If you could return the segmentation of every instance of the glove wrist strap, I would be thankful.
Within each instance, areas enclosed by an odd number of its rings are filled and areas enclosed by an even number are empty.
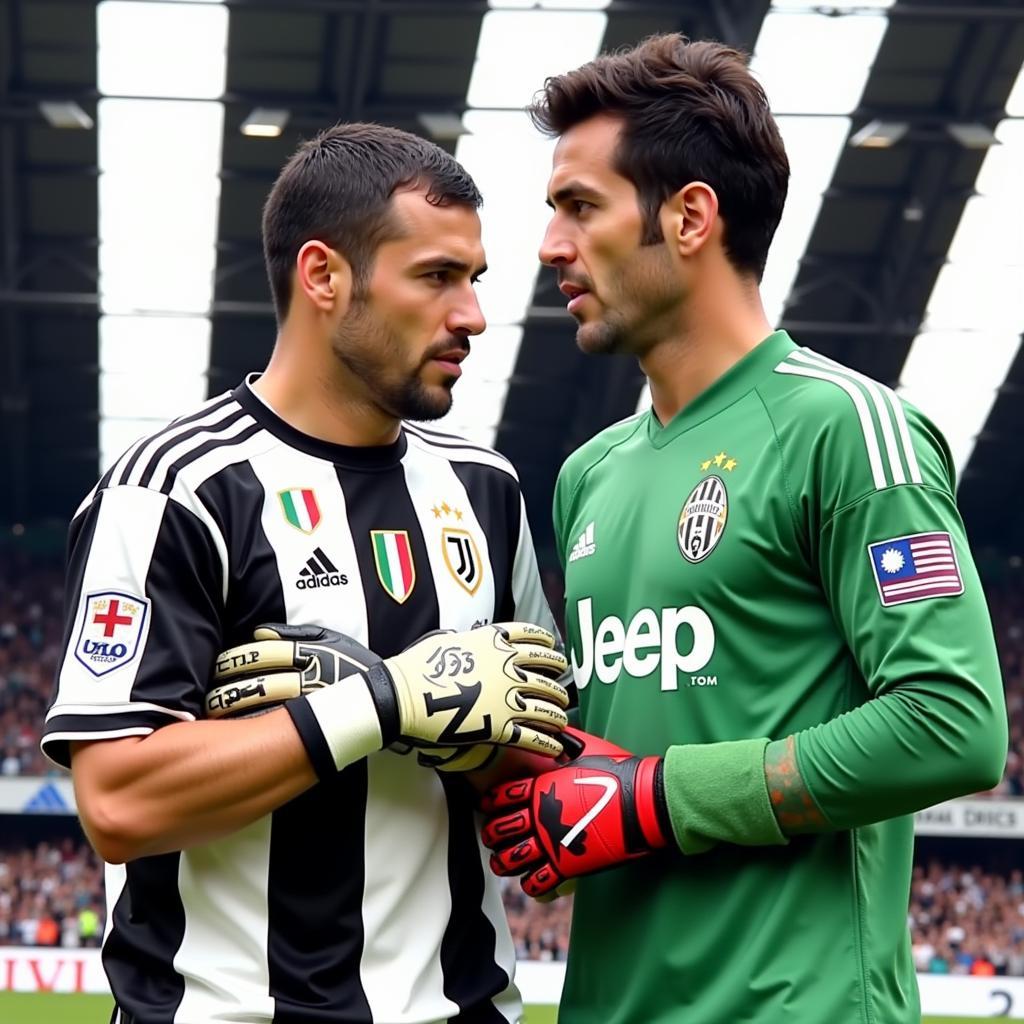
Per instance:
[[[285,704],[317,775],[322,780],[329,779],[346,766],[383,747],[382,733],[377,710],[361,673],[356,673],[306,696],[288,701]]]
[[[671,834],[671,825],[664,787],[664,766],[662,757],[648,757],[642,759],[637,769],[635,795],[637,803],[637,817],[645,841],[650,848],[659,849],[668,845],[668,838]]]
[[[382,742],[381,746],[386,747],[400,738],[400,714],[396,688],[391,675],[383,662],[372,665],[366,672],[364,678],[379,719]]]

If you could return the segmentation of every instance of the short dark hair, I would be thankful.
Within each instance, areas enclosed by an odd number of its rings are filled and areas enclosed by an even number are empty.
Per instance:
[[[643,244],[662,241],[657,213],[667,198],[691,181],[704,181],[715,190],[724,224],[725,251],[734,267],[761,280],[770,244],[781,217],[788,186],[790,163],[763,89],[750,72],[744,53],[713,40],[691,42],[679,33],[652,36],[632,49],[601,56],[573,71],[548,79],[529,111],[536,126],[549,135],[558,136],[591,117],[603,113],[622,118],[623,130],[615,161],[616,170],[636,185],[644,218]]]
[[[458,204],[477,209],[483,198],[469,174],[450,154],[422,137],[401,130],[372,123],[342,123],[320,132],[316,137],[301,144],[280,173],[263,207],[262,228],[264,256],[278,320],[283,322],[291,301],[291,277],[298,251],[309,239],[318,239],[341,253],[351,265],[357,295],[369,282],[376,250],[382,242],[398,235],[391,213],[391,197],[402,188],[425,187],[427,200],[436,205]]]

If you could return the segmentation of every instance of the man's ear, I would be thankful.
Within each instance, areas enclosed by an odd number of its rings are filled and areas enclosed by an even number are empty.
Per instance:
[[[296,257],[295,283],[294,292],[304,294],[309,301],[319,312],[344,314],[351,301],[353,277],[351,265],[339,252],[321,241],[313,239],[303,244]]]
[[[688,257],[696,254],[712,235],[718,221],[718,199],[713,187],[703,182],[697,181],[689,183],[666,200],[662,208],[662,226],[664,236],[680,256]]]

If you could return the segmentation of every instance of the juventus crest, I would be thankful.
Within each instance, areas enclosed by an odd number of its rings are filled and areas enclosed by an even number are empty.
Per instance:
[[[442,531],[442,545],[445,564],[456,581],[471,595],[475,594],[482,579],[482,562],[475,542],[468,530],[446,527]]]
[[[724,482],[718,475],[712,475],[702,480],[691,492],[681,510],[677,530],[677,538],[679,549],[684,558],[693,564],[707,557],[718,543],[725,528],[728,509],[728,498]]]

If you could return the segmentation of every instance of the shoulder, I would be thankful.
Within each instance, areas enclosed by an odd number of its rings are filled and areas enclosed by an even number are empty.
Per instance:
[[[796,349],[777,365],[761,393],[790,466],[817,467],[837,478],[832,484],[842,484],[843,499],[851,500],[860,494],[901,484],[925,484],[951,490],[953,469],[947,444],[938,428],[912,404],[879,381],[808,349]]]
[[[563,464],[558,476],[557,487],[561,490],[574,490],[587,474],[592,469],[603,461],[618,448],[633,438],[639,430],[644,429],[650,413],[646,411],[631,416],[610,425],[595,435],[570,454]]]
[[[519,481],[518,473],[510,460],[492,448],[456,434],[442,432],[416,424],[403,422],[403,429],[407,438],[410,451],[419,456],[439,459],[458,465],[478,467],[477,472],[508,479],[518,487]]]
[[[196,487],[226,466],[247,458],[251,451],[253,438],[265,433],[255,419],[241,406],[232,393],[225,393],[209,400],[177,417],[156,431],[139,437],[113,462],[78,508],[76,517],[103,495],[128,491],[147,492],[160,500],[170,498],[190,506]]]

